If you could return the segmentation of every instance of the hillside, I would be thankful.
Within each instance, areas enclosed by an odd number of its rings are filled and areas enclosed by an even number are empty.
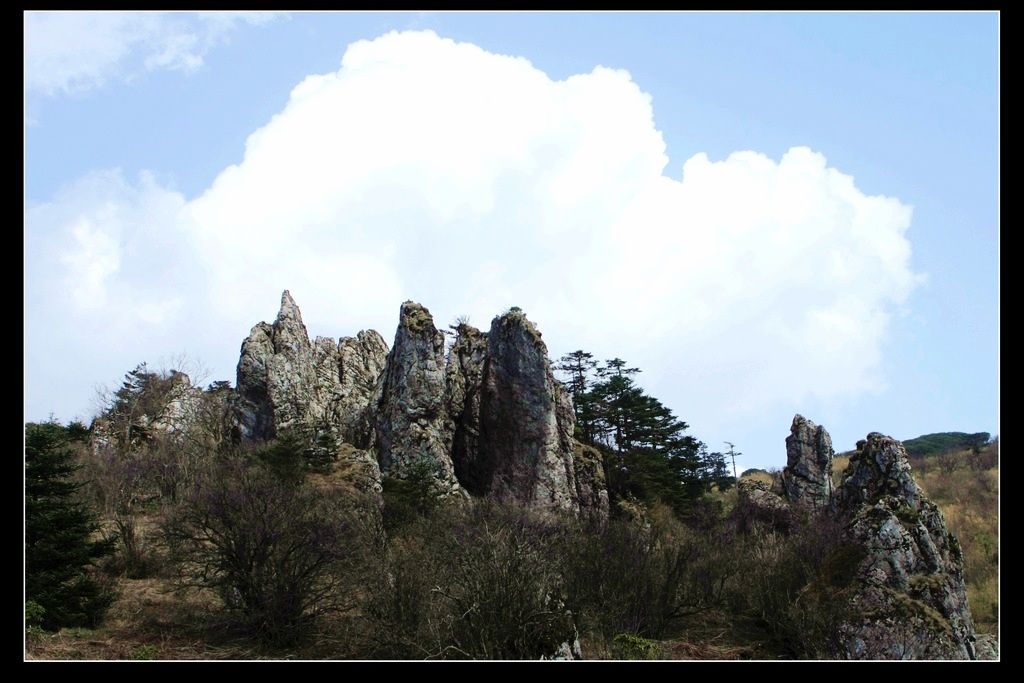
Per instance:
[[[185,373],[134,369],[92,426],[26,425],[27,434],[49,434],[45,454],[74,460],[73,484],[117,550],[85,571],[113,602],[104,621],[66,623],[56,632],[42,631],[47,593],[29,595],[27,658],[207,659],[564,659],[993,658],[998,620],[997,546],[998,442],[947,458],[912,459],[900,442],[871,432],[848,457],[835,457],[827,430],[797,414],[785,443],[788,462],[783,472],[733,483],[673,414],[635,385],[623,360],[610,361],[592,378],[583,351],[568,361],[576,383],[566,386],[555,380],[540,333],[518,308],[496,316],[486,334],[460,322],[447,342],[423,306],[406,301],[391,348],[373,330],[339,340],[309,338],[297,307],[286,291],[276,321],[256,324],[241,348],[236,389],[222,383],[196,388]]]

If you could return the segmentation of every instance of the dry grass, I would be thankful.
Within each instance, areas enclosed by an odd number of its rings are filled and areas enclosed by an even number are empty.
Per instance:
[[[761,627],[747,619],[720,611],[710,610],[689,618],[681,626],[678,634],[675,638],[659,641],[665,659],[676,660],[773,660],[785,655]]]
[[[236,643],[216,643],[210,639],[210,632],[203,628],[209,621],[211,602],[208,597],[176,594],[170,591],[165,579],[123,579],[118,582],[119,595],[102,626],[96,629],[75,628],[62,630],[56,633],[28,636],[24,658],[43,660],[168,660],[251,659],[254,653]]]

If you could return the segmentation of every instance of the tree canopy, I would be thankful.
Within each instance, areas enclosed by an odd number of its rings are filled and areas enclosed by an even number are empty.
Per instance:
[[[610,359],[602,364],[594,360],[592,354],[579,350],[562,356],[555,368],[565,374],[568,388],[572,395],[577,422],[577,436],[580,440],[603,448],[610,493],[615,497],[634,497],[644,500],[662,500],[684,515],[690,504],[726,475],[721,454],[708,454],[702,442],[687,433],[688,425],[657,399],[647,394],[636,382],[635,377],[640,371],[619,358]]]

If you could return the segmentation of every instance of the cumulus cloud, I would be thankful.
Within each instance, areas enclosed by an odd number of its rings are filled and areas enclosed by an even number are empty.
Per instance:
[[[162,69],[192,71],[202,66],[204,55],[241,24],[260,24],[273,19],[273,13],[247,12],[223,13],[79,12],[66,11],[48,12],[30,11],[24,14],[24,70],[26,92],[51,96],[99,87],[109,80],[131,77],[144,70]]]
[[[244,158],[221,173],[203,195],[187,201],[144,178],[133,188],[113,179],[109,202],[78,203],[62,197],[38,211],[52,218],[45,227],[67,241],[56,268],[75,283],[74,307],[81,313],[129,325],[142,307],[170,320],[175,302],[211,312],[203,319],[218,332],[199,353],[227,377],[248,326],[273,317],[281,290],[291,289],[312,334],[352,334],[366,326],[391,336],[401,300],[414,299],[428,305],[440,327],[462,314],[486,329],[492,316],[515,304],[537,322],[553,355],[584,347],[602,358],[620,356],[645,370],[643,384],[698,428],[796,400],[852,397],[881,385],[877,372],[889,319],[921,279],[910,266],[910,208],[893,198],[866,195],[820,153],[797,146],[777,160],[746,150],[715,162],[698,153],[680,169],[668,169],[664,142],[654,123],[651,100],[625,71],[602,68],[555,82],[521,57],[498,55],[425,32],[404,32],[350,45],[337,72],[309,76],[295,87],[286,108],[248,138]],[[130,252],[174,254],[126,270]],[[116,281],[120,304],[97,311],[89,302],[110,297]],[[190,264],[187,280],[168,275],[180,263]]]

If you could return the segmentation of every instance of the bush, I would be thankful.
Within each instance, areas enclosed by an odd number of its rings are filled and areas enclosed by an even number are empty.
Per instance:
[[[659,659],[661,655],[661,649],[658,644],[635,635],[623,633],[615,636],[613,643],[613,654],[616,659],[625,660],[650,660]]]
[[[291,643],[304,635],[319,615],[348,609],[354,599],[346,584],[353,554],[350,544],[354,515],[340,495],[316,490],[307,485],[283,481],[249,459],[226,457],[195,485],[165,522],[164,532],[183,587],[213,589],[233,622],[266,643]]]
[[[864,555],[861,547],[842,543],[843,520],[829,510],[813,512],[793,510],[785,530],[759,520],[746,522],[743,550],[744,582],[731,596],[733,610],[751,614],[771,633],[779,644],[796,658],[823,659],[834,657],[839,648],[837,627],[851,618],[845,590],[854,579],[854,573]]]
[[[575,641],[575,626],[560,593],[560,543],[555,541],[563,528],[543,516],[516,506],[477,500],[469,509],[443,508],[430,517],[422,517],[403,529],[401,536],[393,540],[379,580],[369,582],[365,615],[374,641],[371,655],[392,658],[494,659],[534,659],[552,655],[565,643]]]
[[[28,600],[25,604],[25,627],[27,636],[32,636],[41,635],[43,631],[41,624],[45,615],[45,609],[33,600]]]
[[[383,522],[386,530],[390,533],[396,532],[419,518],[430,516],[440,503],[436,483],[436,472],[427,461],[418,461],[405,468],[404,476],[400,478],[396,476],[384,476],[382,482],[384,506],[383,513]]]
[[[609,639],[621,633],[660,638],[672,624],[683,618],[717,606],[723,599],[727,582],[739,568],[728,550],[730,538],[709,506],[695,506],[692,513],[707,512],[704,519],[691,519],[697,528],[680,523],[666,505],[652,510],[649,522],[617,520],[611,522],[603,529],[577,532],[566,537],[567,544],[561,551],[567,604],[578,617],[585,631]]]

